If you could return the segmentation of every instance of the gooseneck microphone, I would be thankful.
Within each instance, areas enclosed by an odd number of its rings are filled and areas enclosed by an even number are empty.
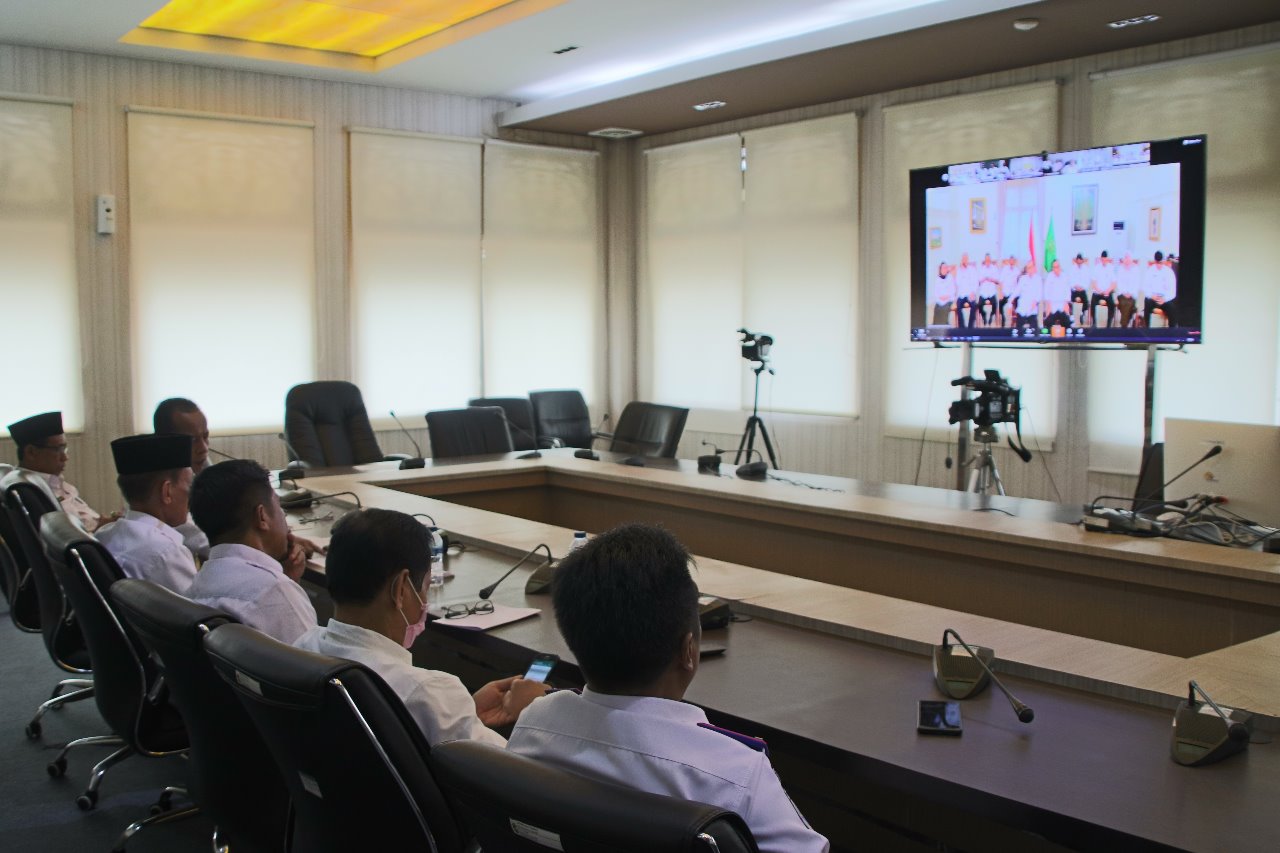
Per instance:
[[[305,476],[305,469],[309,467],[303,460],[301,456],[292,445],[287,437],[285,432],[282,431],[278,433],[278,438],[283,442],[290,457],[290,459],[286,467],[290,472],[292,479],[299,479]]]
[[[538,440],[536,436],[508,419],[507,422],[508,427],[534,443],[534,449],[515,458],[519,459],[534,459],[543,458],[538,446]]]
[[[398,418],[393,410],[389,410],[390,415],[414,447],[417,455],[414,458],[402,460],[399,465],[399,469],[416,469],[425,467],[425,461],[420,447],[412,435]]]
[[[317,495],[305,490],[300,490],[304,493],[294,498],[281,498],[281,507],[285,509],[291,509],[306,508],[327,499],[343,496],[349,496],[355,501],[356,507],[362,509],[363,505],[358,495],[353,492],[347,491]]]
[[[1135,498],[1133,502],[1133,508],[1136,512],[1139,505],[1154,500],[1156,495],[1162,495],[1167,487],[1183,477],[1192,470],[1209,459],[1221,454],[1223,450],[1222,445],[1215,445],[1197,460],[1178,474],[1147,495],[1141,498]]]
[[[228,460],[233,460],[238,458],[221,451],[209,445],[208,451],[213,454]]]
[[[528,552],[503,575],[495,582],[481,589],[478,593],[479,598],[483,600],[489,599],[492,594],[499,585],[517,569],[532,557],[541,549],[545,551],[547,558],[542,565],[550,564],[554,559],[547,545],[543,543],[536,546]]]
[[[947,635],[954,637],[957,643],[966,649],[973,659],[977,661],[990,679],[1008,698],[1021,723],[1030,723],[1034,718],[1034,710],[1016,698],[1002,683],[979,654],[962,639],[954,629],[948,628],[943,633],[942,648],[944,655],[950,647],[947,641]]]

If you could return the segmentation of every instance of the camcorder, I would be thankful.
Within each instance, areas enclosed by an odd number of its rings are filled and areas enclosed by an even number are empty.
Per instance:
[[[741,342],[741,355],[746,360],[763,364],[769,360],[769,354],[774,341],[773,337],[763,334],[758,334],[751,332],[745,328],[741,328],[736,331],[743,336]]]
[[[948,413],[948,423],[953,425],[970,419],[978,428],[989,428],[1001,423],[1013,423],[1018,439],[1017,444],[1011,435],[1008,444],[1025,462],[1030,460],[1031,454],[1022,443],[1020,428],[1020,389],[1012,386],[1001,377],[998,370],[986,369],[984,373],[985,379],[976,379],[970,375],[951,381],[951,386],[963,386],[979,394],[975,398],[958,400],[951,403]]]

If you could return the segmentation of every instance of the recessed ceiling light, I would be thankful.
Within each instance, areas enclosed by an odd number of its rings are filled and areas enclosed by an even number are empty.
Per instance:
[[[558,55],[562,55],[579,49],[577,45],[571,45],[553,51],[553,54]]]
[[[1114,29],[1119,29],[1153,22],[1160,20],[1161,16],[1156,14],[1148,14],[1127,19],[1109,22],[1107,26]]]
[[[617,127],[608,127],[588,132],[587,136],[600,137],[610,139],[622,139],[642,135],[643,131]]]
[[[1020,18],[1013,21],[1013,26],[1016,30],[1025,32],[1033,30],[1039,25],[1040,21],[1038,18]]]
[[[693,109],[697,111],[704,111],[722,108],[726,106],[726,102],[719,100],[713,100],[693,105]]]

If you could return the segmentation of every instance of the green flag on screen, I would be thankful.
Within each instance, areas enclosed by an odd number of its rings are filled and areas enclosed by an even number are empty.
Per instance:
[[[1045,272],[1051,272],[1054,263],[1057,259],[1056,244],[1052,215],[1051,217],[1044,245],[1044,268]]]

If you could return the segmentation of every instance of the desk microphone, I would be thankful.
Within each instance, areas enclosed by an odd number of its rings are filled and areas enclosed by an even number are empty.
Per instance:
[[[492,594],[499,585],[517,569],[533,556],[539,549],[543,549],[547,555],[547,559],[542,565],[549,565],[554,559],[547,544],[539,544],[529,551],[502,576],[495,582],[481,589],[478,593],[479,598],[483,600],[489,599]]]
[[[316,495],[306,490],[299,490],[304,493],[293,499],[281,499],[281,506],[285,509],[291,509],[306,508],[327,499],[342,496],[349,496],[355,501],[357,508],[362,509],[363,505],[360,499],[354,492],[346,491],[326,494]]]
[[[278,433],[278,438],[283,442],[290,457],[289,463],[285,467],[290,470],[291,479],[300,479],[305,477],[307,465],[287,438],[286,433],[282,431]]]
[[[1222,453],[1223,449],[1222,445],[1215,445],[1200,458],[1174,477],[1169,480],[1143,498],[1135,498],[1133,502],[1133,510],[1137,512],[1137,507],[1141,504],[1154,500],[1155,496],[1163,493],[1165,489],[1204,462]]]
[[[1213,763],[1245,749],[1251,740],[1254,716],[1248,712],[1222,708],[1192,679],[1188,685],[1188,698],[1185,704],[1180,702],[1175,711],[1170,757],[1177,763],[1186,766],[1201,766]],[[1197,692],[1205,700],[1202,704],[1196,700]]]
[[[425,461],[420,447],[412,435],[398,418],[393,410],[389,410],[390,415],[415,448],[416,453],[416,457],[402,460],[399,465],[399,469],[419,469],[425,467]]]
[[[989,667],[987,663],[995,657],[990,649],[981,648],[976,650],[965,642],[954,629],[949,628],[944,631],[942,645],[934,647],[934,657],[935,680],[942,691],[953,698],[966,698],[979,692],[988,678],[1007,696],[1020,722],[1029,723],[1034,719],[1034,711],[1015,697],[1003,684]],[[950,646],[947,641],[948,634],[969,652],[970,658],[958,658],[950,653]],[[968,660],[977,661],[985,676],[975,679],[966,670],[970,668]]]
[[[507,419],[506,422],[508,427],[534,443],[534,449],[515,458],[519,459],[535,459],[542,458],[538,445],[538,439],[534,434]],[[553,442],[558,442],[558,439],[552,439]]]

